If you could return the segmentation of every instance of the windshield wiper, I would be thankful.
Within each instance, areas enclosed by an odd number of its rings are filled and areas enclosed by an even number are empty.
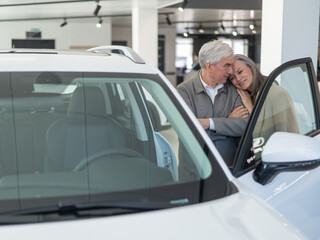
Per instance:
[[[71,204],[64,204],[60,203],[56,205],[41,207],[22,209],[0,213],[0,216],[16,216],[39,215],[57,214],[60,216],[68,216],[72,215],[78,217],[101,216],[124,214],[138,212],[142,212],[169,208],[187,204],[187,202],[178,204],[174,204],[171,202],[150,202],[147,200],[142,200],[138,201],[120,201],[94,202]]]

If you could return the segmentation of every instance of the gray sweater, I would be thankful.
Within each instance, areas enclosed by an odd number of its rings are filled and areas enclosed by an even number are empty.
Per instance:
[[[200,80],[199,73],[195,77],[177,86],[177,90],[197,118],[212,118],[215,125],[216,130],[205,130],[224,159],[228,166],[232,166],[234,156],[237,149],[239,139],[244,132],[248,119],[249,118],[228,118],[229,114],[238,106],[243,105],[241,99],[234,86],[228,81],[224,85],[221,89],[219,89],[214,101],[214,105],[213,107],[211,99],[206,92]]]

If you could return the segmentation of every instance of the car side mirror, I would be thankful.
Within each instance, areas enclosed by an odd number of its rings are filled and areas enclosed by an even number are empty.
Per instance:
[[[262,160],[254,172],[253,176],[254,180],[258,182],[263,185],[268,183],[279,173],[285,171],[299,171],[312,169],[318,167],[320,164],[320,141],[317,140],[311,137],[298,134],[294,133],[280,132],[275,132],[269,139],[266,144],[263,151],[261,156]]]

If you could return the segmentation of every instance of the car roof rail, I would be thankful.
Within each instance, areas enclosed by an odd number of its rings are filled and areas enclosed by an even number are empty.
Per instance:
[[[114,53],[123,55],[131,59],[133,62],[141,64],[145,64],[145,61],[134,51],[130,48],[125,46],[115,45],[111,45],[107,46],[101,46],[88,49],[87,51],[94,52]]]

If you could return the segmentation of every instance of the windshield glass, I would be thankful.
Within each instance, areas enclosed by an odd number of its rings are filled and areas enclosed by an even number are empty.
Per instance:
[[[100,200],[131,199],[153,199],[187,203],[194,202],[194,195],[199,195],[199,188],[185,188],[173,193],[167,190],[180,184],[188,183],[200,186],[201,181],[212,177],[212,166],[196,131],[192,129],[178,110],[176,104],[159,83],[161,79],[157,76],[126,74],[56,72],[52,73],[30,72],[15,72],[13,73],[1,73],[0,92],[0,202],[0,211],[70,202],[74,203]],[[184,167],[180,166],[181,161],[185,162]]]

